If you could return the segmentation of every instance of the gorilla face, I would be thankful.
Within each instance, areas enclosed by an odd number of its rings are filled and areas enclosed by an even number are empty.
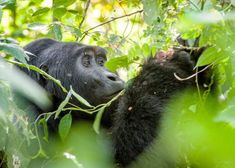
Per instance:
[[[112,98],[119,92],[123,89],[124,85],[124,83],[116,74],[112,73],[105,68],[104,65],[107,59],[106,56],[106,52],[103,48],[96,46],[86,46],[78,50],[79,56],[76,61],[75,65],[74,74],[76,74],[79,82],[80,83],[76,86],[78,87],[74,86],[79,94],[87,100],[93,105],[98,105],[98,104],[106,102]]]
[[[124,86],[124,82],[115,74],[110,72],[103,66],[106,61],[106,52],[103,48],[96,46],[91,46],[77,43],[73,42],[60,42],[50,39],[39,39],[27,45],[24,49],[31,53],[28,63],[36,66],[42,69],[52,76],[61,81],[62,85],[68,90],[70,89],[70,86],[79,94],[89,102],[90,104],[95,105],[106,102],[115,96],[118,92],[122,90]],[[64,99],[66,95],[53,81],[46,79],[38,73],[24,69],[24,71],[41,85],[52,95],[56,98],[62,100]]]

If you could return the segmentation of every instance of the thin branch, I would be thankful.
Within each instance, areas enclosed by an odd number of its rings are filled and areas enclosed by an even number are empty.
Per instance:
[[[206,2],[205,0],[201,0],[201,12],[202,10],[203,12],[204,6]]]
[[[180,81],[183,81],[188,80],[196,76],[200,73],[204,71],[209,68],[212,64],[211,64],[207,66],[201,70],[188,77],[184,78],[179,77],[175,72],[174,74],[175,78]]]
[[[200,10],[200,9],[195,3],[190,0],[189,1],[196,9]]]
[[[138,13],[142,13],[143,12],[143,8],[142,10],[139,10],[132,13],[117,17],[116,17],[112,19],[97,25],[83,32],[81,39],[78,41],[82,41],[89,32],[90,31],[102,26],[109,23],[122,18],[132,16],[130,15],[134,15]]]
[[[81,27],[86,17],[88,9],[90,4],[90,0],[88,0],[86,4],[85,8],[82,19],[79,25],[79,29],[81,29]]]

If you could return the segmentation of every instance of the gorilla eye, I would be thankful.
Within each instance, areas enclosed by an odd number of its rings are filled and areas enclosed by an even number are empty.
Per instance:
[[[101,66],[104,66],[105,60],[103,57],[98,57],[97,60],[97,64]]]
[[[83,66],[88,67],[91,65],[91,56],[89,55],[84,55],[82,59],[82,62]]]

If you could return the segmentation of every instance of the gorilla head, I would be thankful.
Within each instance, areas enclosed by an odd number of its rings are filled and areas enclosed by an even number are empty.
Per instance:
[[[106,61],[106,52],[103,48],[96,46],[90,46],[82,44],[69,42],[68,43],[55,41],[51,39],[40,39],[28,44],[24,49],[30,53],[30,57],[29,64],[34,65],[42,69],[52,76],[61,81],[62,85],[67,89],[69,89],[71,85],[73,89],[90,103],[90,104],[95,105],[106,102],[123,89],[124,83],[116,74],[112,73],[105,68],[104,64]],[[66,95],[54,82],[46,79],[38,73],[24,69],[24,71],[28,74],[41,85],[51,94],[56,98],[63,100]]]

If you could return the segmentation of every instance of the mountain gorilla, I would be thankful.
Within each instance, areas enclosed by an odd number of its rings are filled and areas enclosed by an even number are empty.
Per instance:
[[[141,71],[137,77],[133,79],[123,95],[119,100],[118,106],[114,114],[114,121],[111,129],[111,133],[116,162],[120,167],[126,167],[138,158],[151,144],[157,136],[157,131],[160,124],[161,116],[170,100],[175,94],[189,88],[196,88],[195,77],[190,78],[187,80],[180,80],[179,77],[183,78],[188,77],[195,73],[194,65],[204,49],[192,50],[182,49],[173,49],[166,52],[158,52],[155,56],[148,59],[143,66]],[[106,52],[102,47],[82,45],[84,44],[59,42],[49,39],[41,39],[33,42],[26,46],[25,50],[31,53],[29,63],[41,68],[54,77],[60,80],[67,89],[72,85],[75,91],[87,100],[93,105],[105,102],[109,100],[121,90],[123,89],[123,81],[114,74],[105,69],[103,65],[106,60]],[[25,70],[28,74],[45,88],[54,98],[55,106],[58,106],[57,102],[61,102],[66,96],[59,87],[55,85],[52,81],[47,80],[36,72]],[[198,75],[198,81],[200,86],[208,86],[209,82],[205,70]]]
[[[29,59],[28,64],[37,66],[55,78],[61,81],[62,85],[69,91],[70,86],[80,95],[88,101],[92,105],[96,105],[107,102],[123,89],[124,83],[116,74],[112,73],[105,68],[104,64],[106,61],[106,52],[103,48],[96,46],[91,46],[77,43],[73,42],[60,42],[50,39],[40,39],[30,43],[23,48],[29,53]],[[24,67],[23,71],[36,81],[52,95],[53,101],[53,109],[49,110],[56,110],[61,102],[65,99],[66,95],[59,86],[58,86],[52,81],[45,78],[45,77],[34,71],[30,71]],[[83,113],[79,113],[79,117],[89,118],[89,116]]]
[[[144,64],[140,73],[132,82],[126,90],[124,95],[119,101],[117,112],[116,112],[113,126],[111,130],[116,161],[120,167],[126,167],[135,161],[139,156],[147,151],[146,149],[150,149],[152,144],[158,135],[162,113],[166,110],[166,106],[169,102],[176,94],[185,90],[186,89],[196,89],[195,75],[186,80],[182,80],[179,78],[186,78],[196,73],[194,67],[197,60],[205,48],[201,48],[197,50],[177,49],[171,49],[167,52],[158,52],[155,56],[148,59]],[[210,80],[210,76],[208,79],[208,71],[204,71],[198,74],[198,82],[199,86],[205,87],[209,86]],[[154,158],[158,156],[150,156]]]

